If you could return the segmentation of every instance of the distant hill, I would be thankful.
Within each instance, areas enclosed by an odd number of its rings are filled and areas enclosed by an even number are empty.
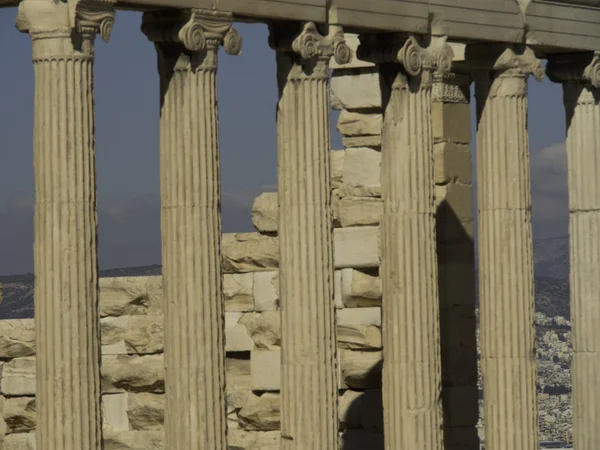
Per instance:
[[[536,311],[542,312],[550,317],[559,316],[569,318],[569,287],[568,283],[569,265],[568,236],[534,240],[535,285],[536,305]],[[0,306],[0,319],[33,317],[33,274],[28,274],[12,276],[0,276],[0,280],[4,285],[4,298]],[[100,271],[100,277],[147,276],[161,274],[161,265],[156,265],[104,270]]]

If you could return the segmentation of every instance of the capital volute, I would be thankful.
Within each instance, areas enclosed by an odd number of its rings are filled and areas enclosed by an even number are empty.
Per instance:
[[[531,74],[537,81],[542,81],[544,77],[545,71],[541,61],[530,47],[519,45],[487,44],[475,44],[466,46],[464,69],[475,73],[480,72],[493,72],[498,76],[508,76],[527,77]]]
[[[328,33],[325,35],[321,34],[314,22],[307,22],[301,26],[300,31],[286,24],[274,23],[270,24],[269,44],[275,51],[293,53],[298,56],[303,60],[308,61],[315,60],[328,61],[333,57],[338,64],[347,64],[352,57],[352,51],[345,41],[342,27],[337,25],[329,25]]]
[[[73,4],[71,16],[73,27],[84,37],[93,39],[98,33],[105,42],[108,42],[115,22],[115,17],[114,2],[98,0],[81,0]]]
[[[203,52],[209,49],[215,49],[222,44],[226,52],[235,55],[240,55],[242,48],[242,39],[238,32],[232,27],[233,17],[231,13],[211,10],[195,9],[176,11],[154,11],[143,13],[142,31],[150,40],[156,43],[180,43],[190,52]]]
[[[584,52],[580,53],[573,53],[549,56],[546,71],[550,80],[559,83],[573,82],[590,86],[596,89],[600,89],[600,52]]]

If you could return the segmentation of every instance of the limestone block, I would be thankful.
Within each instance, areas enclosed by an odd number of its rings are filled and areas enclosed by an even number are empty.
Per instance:
[[[343,176],[344,185],[351,187],[373,187],[381,185],[381,153],[373,148],[363,147],[357,148],[347,148],[345,158]]]
[[[127,408],[126,413],[132,430],[162,430],[164,423],[165,398],[164,394],[145,393],[127,393]]]
[[[458,143],[469,144],[471,139],[470,112],[470,105],[467,103],[452,103],[432,102],[432,115],[433,135],[435,141],[450,141]]]
[[[383,202],[381,198],[349,197],[344,197],[340,200],[338,212],[339,221],[342,227],[346,227],[372,225],[379,225],[383,211]]]
[[[342,197],[340,189],[333,189],[331,193],[331,211],[333,227],[336,228],[340,228],[341,226],[339,218],[339,208]]]
[[[349,33],[344,33],[344,39],[349,48],[352,50],[352,55],[350,61],[346,64],[338,64],[332,56],[330,64],[330,68],[335,70],[340,69],[350,69],[368,67],[375,67],[375,64],[371,62],[360,60],[357,56],[357,49],[360,43],[360,41],[357,34]]]
[[[281,320],[279,311],[266,311],[261,313],[252,313],[246,314],[239,320],[239,324],[247,329],[255,348],[259,350],[271,350],[280,348],[281,344]]]
[[[358,326],[381,326],[381,307],[366,307],[364,308],[347,308],[336,311],[337,317],[337,326],[347,326],[351,327]]]
[[[342,433],[340,441],[341,443],[341,449],[346,450],[382,449],[384,448],[384,437],[383,433],[360,430],[347,430]]]
[[[102,361],[101,369],[103,378],[118,388],[135,391],[164,392],[164,375],[163,354],[158,355],[151,355],[135,356],[123,355],[105,356]]]
[[[18,433],[16,434],[10,434],[5,436],[3,443],[2,450],[36,450],[36,444],[35,433]]]
[[[336,309],[343,309],[344,305],[342,295],[342,271],[337,269],[334,273],[334,303]]]
[[[382,356],[382,352],[367,352],[344,350],[340,350],[341,364],[341,375],[345,384],[349,387],[355,389],[380,388],[381,384]]]
[[[345,159],[345,150],[330,150],[330,164],[331,184],[333,189],[334,189],[342,185],[343,181],[343,171]]]
[[[251,390],[252,381],[251,376],[251,361],[249,356],[239,354],[228,354],[225,362],[226,370],[226,382],[227,392],[246,391]]]
[[[339,348],[354,350],[367,350],[382,349],[381,332],[380,328],[373,326],[366,326],[360,325],[354,326],[338,325],[337,330],[337,342]]]
[[[2,444],[1,437],[7,433],[7,425],[4,418],[5,404],[5,397],[0,395],[0,449],[2,448]]]
[[[5,396],[31,396],[35,395],[36,389],[35,370],[35,357],[26,357],[24,358],[16,358],[4,364],[2,368],[2,378],[0,384],[1,393]]]
[[[473,220],[474,212],[474,207],[473,190],[471,185],[467,185],[451,183],[445,187],[445,194],[442,202],[437,208],[437,228],[438,232],[443,238],[445,242],[452,241],[457,241],[474,238],[474,224]],[[436,185],[436,197],[437,192],[440,187]]]
[[[339,116],[337,126],[338,132],[345,136],[357,136],[380,135],[381,133],[383,117],[381,113],[361,113],[342,110]]]
[[[278,262],[279,252],[277,239],[274,237],[262,235],[258,233],[239,233],[235,234],[223,234],[222,240],[223,262],[223,270],[227,273],[238,273],[271,270],[278,268]]]
[[[224,274],[223,279],[223,291],[225,310],[227,312],[242,312],[254,310],[254,296],[253,292],[254,284],[254,276],[250,273],[246,273],[244,274]]]
[[[125,349],[125,354],[149,354],[162,352],[164,348],[164,320],[163,316],[133,316],[128,315],[119,317],[106,317],[101,319],[101,340],[103,347],[103,355],[118,354],[123,354],[120,350],[121,348]]]
[[[382,287],[381,280],[375,271],[371,270],[366,271],[355,269],[347,268],[341,270],[341,285],[342,299],[344,306],[348,308],[363,307],[372,307],[381,306],[382,292]]]
[[[148,277],[131,277],[99,278],[99,284],[100,292],[99,301],[100,317],[109,316],[138,315],[158,315],[162,314],[163,295],[162,276],[150,276]]]
[[[256,350],[251,353],[251,368],[252,390],[259,391],[279,391],[281,382],[281,349],[275,349],[273,350],[264,350],[262,351]]]
[[[121,430],[123,431],[130,430],[130,422],[127,414],[128,404],[128,399],[129,393],[122,393],[102,395],[102,410],[103,424],[104,428],[109,428],[113,430]]]
[[[271,232],[276,232],[278,228],[278,196],[276,192],[266,192],[255,198],[252,209],[252,222],[257,231],[266,233]]]
[[[354,148],[369,147],[375,149],[381,149],[381,135],[376,135],[374,136],[354,136],[350,137],[342,136],[342,143],[346,149]]]
[[[233,312],[225,312],[225,350],[228,352],[238,352],[251,351],[254,347],[254,342],[245,326],[238,321],[243,317],[243,313]]]
[[[361,268],[378,267],[380,264],[379,231],[379,227],[352,227],[350,228],[343,228],[334,230],[334,263],[336,269],[349,268]]]
[[[33,319],[14,319],[10,320],[0,320],[0,358],[11,358],[31,356],[35,354],[35,331]]]
[[[277,309],[279,304],[279,294],[278,271],[272,271],[270,272],[257,272],[253,274],[254,278],[254,295],[255,311],[268,311]]]
[[[239,423],[242,429],[250,431],[263,431],[278,430],[280,427],[280,394],[266,393],[260,396],[253,396],[239,412],[238,417]]]
[[[229,450],[280,450],[280,431],[275,431],[259,432],[240,430],[230,430],[227,437]]]
[[[360,428],[360,421],[363,397],[363,391],[346,390],[339,398],[338,411],[340,430]]]
[[[465,144],[459,144],[445,141],[434,144],[434,171],[436,184],[446,184],[452,182],[460,182],[466,184],[471,184],[472,180],[472,165],[469,145]]]
[[[228,410],[238,410],[242,408],[250,401],[254,398],[255,394],[248,390],[238,390],[232,391],[228,390],[226,398],[227,406]]]
[[[162,431],[116,431],[106,430],[104,434],[104,450],[164,450],[164,439]]]
[[[14,397],[10,398],[6,398],[4,406],[4,418],[7,428],[7,433],[26,433],[35,430],[36,422],[36,405],[35,398],[29,397]]]
[[[376,197],[381,198],[381,186],[349,186],[343,185],[339,190],[338,194],[340,198],[345,197]]]
[[[331,106],[335,109],[341,109],[354,110],[378,108],[382,108],[382,101],[379,75],[376,67],[371,68],[342,70],[334,71],[331,81]]]

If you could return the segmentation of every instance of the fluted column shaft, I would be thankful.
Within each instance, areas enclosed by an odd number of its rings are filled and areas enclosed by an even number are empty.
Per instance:
[[[562,82],[567,122],[568,185],[569,195],[570,275],[570,297],[573,352],[572,372],[573,440],[574,447],[579,450],[591,450],[600,448],[600,430],[595,419],[600,407],[600,335],[597,330],[600,319],[600,256],[597,251],[600,240],[600,182],[598,178],[600,171],[600,56],[596,55],[588,65],[590,54],[550,59],[548,73],[554,81]]]
[[[97,268],[97,241],[93,74],[93,30],[77,23],[74,31],[67,5],[31,0],[27,0],[20,5],[17,26],[32,35],[35,79],[34,122],[35,215],[34,222],[34,244],[36,348],[36,380],[37,448],[41,450],[100,450],[102,441],[100,402],[100,367]],[[115,14],[107,12],[101,16],[111,24]],[[84,11],[77,11],[77,21],[87,18]]]
[[[338,450],[337,379],[335,317],[333,297],[333,265],[330,168],[329,154],[330,142],[329,113],[328,64],[331,54],[325,53],[311,58],[302,53],[304,42],[320,42],[326,49],[330,44],[327,37],[320,36],[313,24],[307,24],[289,48],[280,46],[283,37],[277,28],[271,28],[271,43],[276,48],[280,96],[277,111],[279,227],[280,264],[279,275],[282,329],[281,440],[281,450],[302,450],[307,449]]]
[[[476,93],[478,109],[477,148],[479,271],[481,334],[481,356],[484,387],[484,413],[486,450],[535,450],[539,449],[536,380],[533,274],[529,148],[527,128],[527,78],[530,71],[539,72],[538,62],[531,53],[516,55],[508,49],[498,60],[501,71],[479,73],[476,78]],[[524,62],[518,67],[500,65],[506,60]]]
[[[390,98],[385,108],[382,135],[382,182],[383,214],[381,222],[381,272],[383,295],[382,313],[383,333],[383,394],[385,450],[442,450],[442,426],[439,313],[435,232],[434,179],[431,103],[432,75],[428,69],[411,78],[400,71],[400,65],[381,68],[382,76],[391,86]]]
[[[226,434],[224,319],[222,300],[221,233],[218,123],[216,78],[218,49],[225,33],[231,26],[231,17],[204,13],[196,15],[194,12],[182,29],[198,33],[205,46],[195,50],[186,50],[187,43],[161,41],[158,31],[165,30],[165,23],[156,24],[156,20],[171,18],[160,14],[145,14],[143,29],[156,43],[161,87],[160,152],[162,257],[165,298],[165,387],[166,395],[165,418],[165,447],[174,450],[223,450],[227,449]],[[175,17],[172,22],[175,26],[179,19]]]

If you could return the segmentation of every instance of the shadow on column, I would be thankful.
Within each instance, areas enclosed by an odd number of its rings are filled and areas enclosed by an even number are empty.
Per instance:
[[[477,385],[476,296],[474,246],[472,238],[465,229],[465,224],[457,217],[450,204],[444,201],[438,206],[436,221],[440,318],[441,359],[442,363],[442,400],[444,416],[444,450],[478,450],[480,444],[476,427],[479,416],[479,394]]]

